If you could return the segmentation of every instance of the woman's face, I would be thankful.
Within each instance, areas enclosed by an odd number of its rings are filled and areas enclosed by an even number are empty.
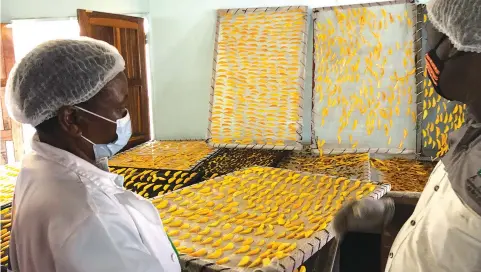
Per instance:
[[[427,23],[427,38],[428,50],[434,49],[439,44],[436,50],[436,54],[444,63],[444,68],[441,73],[439,80],[439,87],[441,88],[443,95],[452,100],[459,101],[471,105],[475,103],[481,102],[481,55],[476,53],[458,51],[447,37],[435,29],[432,24]]]

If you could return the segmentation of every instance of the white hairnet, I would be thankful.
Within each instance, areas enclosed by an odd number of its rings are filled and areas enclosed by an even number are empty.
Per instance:
[[[427,4],[428,17],[435,28],[439,31],[447,36],[456,48],[461,51],[481,53],[481,0],[430,0]]]
[[[44,121],[54,117],[62,106],[75,105],[86,101],[94,96],[110,81],[119,73],[123,71],[125,64],[124,60],[115,47],[105,42],[83,37],[78,39],[51,40],[38,46],[30,52],[14,66],[9,76],[6,87],[6,103],[10,116],[15,120],[21,123],[29,124],[35,127]]]

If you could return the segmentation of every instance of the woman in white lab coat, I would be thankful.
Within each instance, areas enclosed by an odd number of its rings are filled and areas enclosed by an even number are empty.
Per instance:
[[[466,125],[450,135],[450,150],[434,169],[411,218],[406,222],[396,238],[389,255],[386,271],[393,272],[464,272],[481,271],[481,53],[481,0],[431,0],[427,5],[428,15],[431,23],[427,26],[429,51],[426,55],[426,63],[428,75],[436,92],[447,99],[466,103],[470,117]],[[340,234],[347,230],[354,230],[364,228],[377,222],[388,222],[393,212],[392,202],[387,200],[380,201],[364,200],[348,206],[342,210],[334,220],[336,230]]]
[[[123,71],[125,64],[123,58],[114,47],[104,42],[86,38],[74,40],[55,40],[42,44],[31,51],[12,69],[6,87],[7,106],[11,117],[20,122],[34,126],[37,132],[32,141],[33,152],[25,157],[17,180],[13,205],[14,212],[10,246],[10,261],[13,271],[44,272],[48,271],[67,272],[122,271],[128,272],[141,271],[164,272],[180,271],[179,260],[164,230],[157,211],[151,203],[129,191],[123,190],[123,177],[108,172],[107,160],[126,145],[132,133],[129,113],[126,108],[128,89],[126,76]]]

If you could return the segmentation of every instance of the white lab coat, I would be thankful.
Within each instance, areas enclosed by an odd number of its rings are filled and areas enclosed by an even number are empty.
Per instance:
[[[394,242],[389,256],[385,272],[468,272],[481,271],[481,216],[475,212],[462,201],[453,190],[443,163],[439,162],[435,168],[421,196],[413,214],[401,229]]]
[[[157,211],[151,203],[129,191],[123,190],[123,177],[102,170],[70,153],[40,142],[35,136],[32,145],[33,153],[26,156],[19,174],[15,190],[13,226],[10,247],[11,262],[13,271],[30,272],[44,272],[48,271],[69,272],[123,271],[128,272],[144,271],[161,272],[173,272],[180,271],[180,264],[164,230]]]

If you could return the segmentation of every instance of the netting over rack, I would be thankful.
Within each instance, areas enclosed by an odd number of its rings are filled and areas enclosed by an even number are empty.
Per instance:
[[[413,14],[414,5],[399,1],[314,9],[314,98],[313,117],[314,147],[324,153],[361,152],[414,153],[416,146],[416,135],[415,131],[416,119],[415,75],[414,32],[415,14]]]
[[[466,105],[458,102],[450,101],[446,100],[436,93],[427,75],[425,64],[426,60],[422,57],[422,70],[418,72],[422,74],[422,82],[418,86],[418,100],[421,105],[418,105],[419,117],[419,127],[418,131],[420,140],[420,152],[422,156],[436,158],[443,156],[448,150],[448,144],[447,139],[450,132],[460,128],[465,123]],[[419,26],[422,30],[422,55],[427,54],[427,34],[424,26],[428,23],[428,19],[424,4],[418,7],[418,22]]]
[[[286,157],[279,163],[278,167],[296,171],[309,172],[317,174],[322,174],[332,176],[344,177],[353,179],[370,180],[369,157],[369,153],[353,154],[331,155],[322,156],[307,154],[295,153]]]
[[[158,209],[165,228],[181,255],[181,262],[198,271],[202,271],[204,267],[217,271],[229,269],[247,271],[262,266],[265,258],[268,264],[273,257],[278,258],[285,271],[292,271],[324,246],[332,238],[330,221],[345,201],[366,197],[379,198],[389,191],[389,185],[381,185],[342,178],[336,178],[275,168],[252,167],[194,185],[152,200]]]
[[[209,134],[210,143],[218,147],[246,147],[276,149],[301,149],[302,105],[305,69],[307,32],[307,7],[281,7],[276,8],[235,9],[218,11],[216,44],[215,48],[214,73],[210,105]]]
[[[160,169],[173,170],[190,170],[215,151],[215,150],[204,141],[151,141],[121,153],[113,157],[109,162],[109,166],[141,168]]]

